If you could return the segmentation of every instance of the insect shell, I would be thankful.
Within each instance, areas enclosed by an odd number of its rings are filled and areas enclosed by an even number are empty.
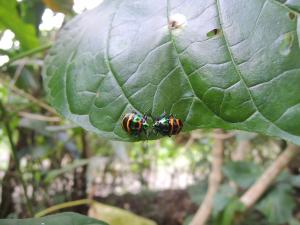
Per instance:
[[[159,133],[164,136],[168,135],[169,136],[178,134],[181,130],[183,126],[183,121],[182,123],[181,119],[178,119],[174,116],[172,114],[168,116],[166,116],[166,113],[164,113],[158,118],[157,118],[153,126],[154,131],[157,133]]]
[[[145,115],[142,116],[142,115],[135,112],[131,112],[133,113],[127,113],[124,117],[122,121],[122,126],[125,131],[129,134],[134,136],[138,136],[140,135],[142,131],[144,131],[146,135],[146,130],[149,126],[149,124],[147,122],[147,116]]]

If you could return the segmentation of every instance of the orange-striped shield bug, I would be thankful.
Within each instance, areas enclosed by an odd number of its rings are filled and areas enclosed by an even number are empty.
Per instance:
[[[144,131],[146,135],[146,130],[148,129],[149,125],[147,121],[147,117],[146,115],[142,115],[135,112],[131,112],[133,113],[128,113],[123,117],[122,124],[123,129],[130,135],[137,136],[139,136],[140,135],[142,131]]]
[[[168,135],[169,136],[178,134],[181,130],[183,126],[183,124],[182,120],[177,118],[171,114],[172,115],[167,116],[165,112],[160,116],[160,117],[156,119],[154,125],[153,123],[153,128],[156,133],[159,133],[164,136]]]

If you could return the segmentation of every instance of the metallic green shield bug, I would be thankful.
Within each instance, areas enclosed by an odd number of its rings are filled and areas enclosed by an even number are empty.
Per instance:
[[[123,117],[122,124],[123,129],[130,135],[137,136],[138,136],[142,133],[140,132],[144,131],[146,135],[146,131],[149,126],[148,122],[147,121],[147,117],[146,115],[142,115],[135,112],[131,112],[133,113],[128,113]]]
[[[174,116],[172,114],[168,116],[167,117],[165,111],[160,117],[156,119],[154,124],[153,127],[154,131],[157,133],[159,133],[164,136],[168,135],[169,136],[178,134],[181,130],[183,126],[183,123],[181,119],[178,119]]]

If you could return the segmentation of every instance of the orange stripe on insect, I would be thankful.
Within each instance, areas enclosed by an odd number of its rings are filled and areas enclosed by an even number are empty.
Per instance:
[[[182,126],[183,125],[181,120],[180,119],[176,119],[176,122],[178,126],[178,128],[176,132],[177,135],[181,130]]]
[[[138,125],[138,131],[140,131],[142,127],[142,122],[140,120],[138,123],[139,127]]]
[[[172,117],[170,117],[170,121],[171,129],[169,134],[172,135],[173,134],[174,122],[174,118]]]
[[[130,126],[130,122],[131,122],[134,115],[135,114],[130,114],[130,115],[127,121],[127,131],[130,135],[131,131]]]

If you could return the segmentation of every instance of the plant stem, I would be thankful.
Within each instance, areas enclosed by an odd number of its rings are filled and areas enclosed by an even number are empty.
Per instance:
[[[254,205],[270,186],[278,176],[286,167],[289,163],[296,155],[300,154],[300,147],[292,144],[289,144],[286,150],[282,153],[279,156],[271,165],[261,176],[252,187],[250,187],[246,193],[240,198],[240,201],[245,205],[246,209],[250,208]]]
[[[44,216],[53,212],[57,211],[61,209],[68,208],[81,205],[90,205],[94,203],[96,201],[89,199],[83,199],[79,200],[73,201],[63,203],[61,204],[55,205],[39,212],[36,215],[35,213],[35,218],[43,217]]]
[[[10,89],[11,91],[20,96],[24,98],[46,110],[54,115],[58,115],[58,113],[50,106],[41,100],[20,89],[15,86],[11,86]],[[9,86],[8,82],[5,80],[0,78],[0,84],[3,84],[5,86]]]
[[[24,194],[25,197],[27,210],[29,214],[29,216],[33,216],[33,213],[32,204],[28,195],[27,191],[27,187],[22,175],[19,162],[17,155],[17,150],[14,143],[13,138],[12,132],[10,126],[10,125],[6,118],[6,110],[0,99],[0,108],[2,112],[1,113],[1,120],[5,122],[4,123],[5,128],[9,141],[11,149],[12,156],[16,165],[17,175],[21,184],[23,188]]]
[[[224,137],[225,137],[221,129],[220,131],[219,129],[215,131],[214,136],[215,137],[214,144],[212,151],[212,168],[209,177],[209,183],[208,190],[204,199],[200,207],[196,213],[190,225],[205,225],[210,216],[212,210],[213,204],[213,199],[215,195],[219,188],[220,184],[222,180],[222,167],[223,163],[224,145]]]
[[[30,56],[43,51],[48,49],[53,45],[51,44],[45,44],[47,45],[40,46],[36,48],[28,50],[28,51],[23,52],[19,54],[14,57],[13,57],[6,63],[0,68],[5,67],[20,59]]]

